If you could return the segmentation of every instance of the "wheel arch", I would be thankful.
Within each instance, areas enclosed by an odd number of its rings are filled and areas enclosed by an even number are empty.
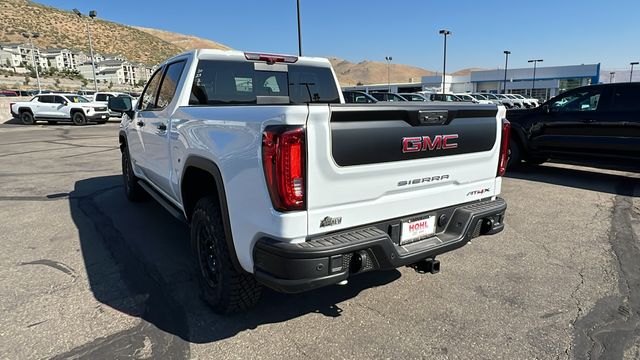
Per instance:
[[[511,133],[510,137],[519,145],[521,150],[522,150],[523,154],[529,154],[529,149],[527,145],[526,137],[525,132],[521,125],[517,123],[511,122]]]
[[[123,130],[121,130],[120,129],[118,139],[119,137],[119,145],[121,152],[122,150],[123,152],[127,145],[126,134],[127,133]]]
[[[224,182],[219,167],[213,161],[199,156],[189,156],[186,160],[184,164],[180,186],[181,198],[185,216],[188,222],[190,222],[194,208],[198,200],[204,196],[211,195],[215,197],[220,207],[226,242],[230,257],[233,265],[237,271],[246,272],[242,267],[239,262],[235,248],[231,226]],[[214,186],[210,185],[212,181]]]

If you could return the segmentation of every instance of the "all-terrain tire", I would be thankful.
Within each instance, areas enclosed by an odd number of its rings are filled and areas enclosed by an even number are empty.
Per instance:
[[[217,200],[210,195],[199,200],[196,205],[191,220],[191,243],[196,260],[196,269],[203,298],[212,308],[217,313],[224,314],[243,311],[255,306],[259,300],[261,293],[261,287],[252,274],[239,271],[234,267],[228,247],[222,221],[222,214]]]
[[[122,168],[124,188],[125,194],[128,200],[134,202],[138,202],[147,198],[147,194],[137,181],[139,180],[135,175],[131,163],[128,148],[126,144],[122,150]]]
[[[72,121],[74,125],[79,125],[77,126],[85,125],[87,124],[87,120],[85,114],[80,111],[77,111],[72,114]]]
[[[24,111],[20,113],[20,119],[24,125],[31,125],[35,124],[35,120],[33,114],[29,111]]]

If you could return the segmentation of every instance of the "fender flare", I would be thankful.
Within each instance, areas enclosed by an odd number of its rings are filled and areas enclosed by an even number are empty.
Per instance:
[[[220,207],[227,246],[232,263],[236,270],[243,273],[247,272],[242,267],[238,259],[234,243],[230,220],[226,193],[222,176],[218,166],[213,161],[199,156],[191,155],[186,160],[183,167],[182,176],[180,180],[181,190],[181,198],[182,198],[182,186],[184,178],[184,175],[189,167],[193,167],[207,172],[214,178]],[[181,199],[182,200],[184,208],[184,199]]]
[[[511,122],[511,137],[521,148],[524,154],[528,156],[530,154],[530,150],[526,136],[524,130],[521,125],[517,123]]]

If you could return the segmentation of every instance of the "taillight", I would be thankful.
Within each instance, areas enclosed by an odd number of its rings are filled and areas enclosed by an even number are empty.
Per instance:
[[[269,54],[249,53],[245,53],[245,58],[248,60],[266,61],[266,62],[271,64],[279,62],[290,63],[294,63],[298,60],[298,56],[285,55]]]
[[[262,146],[263,167],[265,174],[265,178],[274,209],[281,211],[305,210],[305,166],[306,152],[304,127],[276,126],[267,128],[263,133]]]
[[[502,123],[502,132],[500,153],[497,176],[504,176],[506,172],[508,162],[509,154],[510,125],[509,121],[503,118]]]

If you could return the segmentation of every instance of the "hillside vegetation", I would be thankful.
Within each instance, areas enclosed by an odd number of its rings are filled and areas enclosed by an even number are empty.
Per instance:
[[[24,0],[0,0],[0,11],[2,15],[0,23],[0,42],[5,43],[17,42],[21,43],[25,41],[21,34],[23,31],[40,32],[40,37],[34,40],[35,45],[42,48],[65,48],[88,51],[88,43],[85,23],[71,11],[65,11]],[[171,56],[181,52],[182,48],[136,28],[107,21],[96,19],[91,24],[94,51],[104,54],[117,54],[125,56],[129,60],[153,65]]]

